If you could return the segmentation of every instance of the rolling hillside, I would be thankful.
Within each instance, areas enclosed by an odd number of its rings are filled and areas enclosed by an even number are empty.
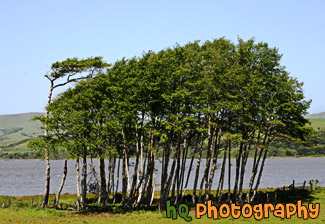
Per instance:
[[[316,119],[325,118],[325,112],[320,112],[322,113],[313,114],[309,114],[304,117],[311,119]]]
[[[32,121],[31,120],[32,117],[41,115],[43,113],[25,113],[21,114],[0,115],[0,151],[26,151],[25,142],[29,139],[36,137],[42,134],[43,132],[40,127],[40,122]]]
[[[22,114],[0,115],[0,154],[25,153],[32,151],[27,148],[25,142],[30,139],[38,136],[43,134],[43,131],[40,127],[40,122],[31,121],[31,117],[42,115],[42,113],[24,113]],[[325,111],[324,113],[307,115],[311,122],[311,126],[316,130],[325,130],[325,118],[321,118],[325,115]]]
[[[311,126],[316,130],[324,130],[325,128],[325,118],[310,118]]]

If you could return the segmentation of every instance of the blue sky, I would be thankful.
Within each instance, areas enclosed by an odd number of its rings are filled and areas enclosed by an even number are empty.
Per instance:
[[[293,76],[304,83],[305,97],[313,100],[309,113],[325,112],[324,94],[325,76],[325,1],[320,0],[302,1],[280,1],[276,0],[270,1],[202,1],[131,1],[123,0],[119,1],[45,0],[40,1],[32,0],[25,1],[9,0],[0,0],[0,114],[6,114],[44,111],[49,87],[49,82],[44,76],[50,69],[52,63],[71,57],[86,58],[92,56],[103,56],[106,62],[113,63],[117,60],[126,57],[140,56],[143,51],[151,50],[156,51],[173,46],[177,43],[182,44],[196,40],[210,40],[214,38],[225,37],[236,43],[238,36],[246,40],[254,36],[257,41],[268,42],[271,47],[279,47],[279,52],[283,54],[282,63]]]

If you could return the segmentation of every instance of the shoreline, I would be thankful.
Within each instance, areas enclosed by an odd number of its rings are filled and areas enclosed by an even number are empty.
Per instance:
[[[265,159],[297,159],[314,158],[325,158],[325,155],[321,155],[323,156],[314,156],[296,157],[288,157],[290,156],[284,157],[268,157]],[[0,159],[0,161],[45,161],[45,159]],[[66,160],[64,159],[49,159],[52,160]],[[136,157],[131,157],[128,159],[136,159]],[[253,159],[255,157],[248,157],[249,159]],[[97,158],[93,158],[93,160],[100,160]],[[233,159],[235,159],[235,157],[230,157]],[[163,159],[161,158],[155,158],[158,159]],[[75,160],[73,159],[67,159],[70,160]],[[200,158],[203,159],[207,159],[205,158]],[[188,158],[186,159],[190,159],[192,158]]]
[[[41,198],[45,195],[43,193],[41,194],[30,195],[18,196],[4,195],[0,195],[0,200],[4,198],[13,198],[17,199],[32,198]],[[256,191],[265,193],[268,192],[273,192],[278,190],[282,190],[283,188],[284,187],[288,190],[285,191],[291,191],[289,184],[288,186],[272,187],[268,188],[260,188]],[[61,196],[67,197],[68,196],[77,198],[77,193],[69,193],[65,192],[67,193],[61,193]],[[187,189],[185,195],[192,195],[193,189]],[[97,197],[97,194],[95,193],[91,193],[87,192],[87,196],[92,197]],[[160,195],[160,190],[155,190],[155,195]],[[316,188],[323,189],[325,190],[325,186],[316,186]],[[52,193],[48,195],[51,197],[55,197],[56,193]],[[310,190],[310,186],[306,185],[305,189],[308,190]],[[297,189],[302,189],[301,185],[294,188]],[[214,188],[212,191],[211,189],[211,194],[216,192],[216,190]],[[247,193],[247,189],[243,189],[243,193]],[[116,193],[120,194],[123,192],[119,191]],[[234,192],[232,188],[230,192]],[[224,189],[223,191],[228,191]]]

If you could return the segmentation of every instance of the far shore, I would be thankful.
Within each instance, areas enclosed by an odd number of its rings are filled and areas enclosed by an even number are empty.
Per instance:
[[[313,158],[325,158],[325,155],[320,155],[322,156],[315,156],[293,157],[294,156],[290,157],[288,156],[286,157],[267,157],[267,159],[296,159]],[[45,162],[45,159],[0,159],[0,161],[40,161],[44,160]],[[64,159],[49,159],[52,160],[66,160]],[[130,159],[136,159],[136,157],[130,157]],[[98,158],[93,158],[93,160],[98,160]],[[249,157],[247,158],[253,159],[253,157]],[[70,159],[67,160],[75,160],[70,158]],[[230,157],[233,159],[236,157]],[[161,158],[155,158],[158,159],[163,159]],[[190,159],[192,158],[188,158],[186,159]],[[220,158],[222,157],[217,157]],[[201,158],[204,159],[206,158]],[[89,157],[88,159],[90,159]]]

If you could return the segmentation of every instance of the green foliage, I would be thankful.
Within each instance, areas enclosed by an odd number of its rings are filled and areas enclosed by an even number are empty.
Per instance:
[[[138,58],[124,59],[118,61],[104,73],[98,74],[100,70],[109,65],[101,62],[101,58],[92,58],[84,60],[72,59],[53,64],[51,74],[46,76],[51,82],[51,86],[46,115],[34,118],[42,122],[42,127],[45,131],[45,135],[29,142],[30,147],[36,149],[45,149],[46,158],[49,154],[55,155],[64,149],[70,158],[96,156],[103,159],[108,157],[116,162],[116,155],[122,159],[122,201],[141,208],[141,201],[147,201],[148,205],[152,203],[151,194],[155,186],[153,181],[155,156],[160,155],[164,158],[161,171],[161,202],[164,206],[171,189],[174,196],[176,186],[178,195],[185,176],[185,159],[191,146],[199,149],[197,167],[194,184],[194,201],[198,178],[201,156],[206,156],[206,167],[200,186],[200,196],[205,182],[206,198],[212,185],[213,176],[208,177],[212,158],[216,168],[216,157],[224,152],[222,174],[224,174],[226,157],[236,156],[236,180],[234,195],[238,200],[237,191],[242,189],[246,163],[249,154],[254,154],[254,163],[248,195],[250,195],[255,177],[256,181],[254,192],[258,188],[265,160],[271,143],[275,140],[287,141],[296,144],[309,144],[314,137],[308,121],[305,116],[311,102],[304,99],[302,84],[290,75],[280,63],[281,56],[276,48],[270,48],[267,43],[255,43],[254,38],[246,41],[241,39],[235,44],[223,38],[202,43],[198,41],[165,49],[156,53],[149,51]],[[72,88],[68,89],[51,102],[52,89],[73,81],[80,81]],[[139,172],[134,173],[132,187],[128,180],[128,161],[131,156],[136,156],[136,168]],[[280,152],[282,156],[293,156],[299,154],[295,151],[283,148]],[[54,81],[63,77],[68,78],[66,82],[54,85]],[[103,164],[100,168],[101,178],[105,176]],[[219,187],[223,181],[224,175],[220,175]],[[71,78],[77,74],[82,74],[80,78]],[[167,168],[171,159],[173,160],[171,168]],[[127,197],[127,187],[130,191]],[[140,190],[147,191],[142,194]]]
[[[69,120],[64,120],[54,116],[57,114],[54,109],[49,117],[51,106],[54,108],[51,103],[52,95],[54,89],[65,85],[69,83],[91,78],[98,75],[105,68],[110,66],[110,65],[102,61],[102,57],[96,57],[94,58],[89,58],[80,60],[76,58],[68,59],[64,61],[53,63],[51,68],[52,72],[45,76],[50,80],[51,84],[48,98],[47,111],[45,116],[34,117],[34,120],[38,120],[42,122],[43,126],[42,127],[45,131],[44,136],[41,136],[36,139],[32,139],[28,144],[29,147],[42,152],[43,149],[44,157],[48,157],[50,154],[55,155],[63,149],[69,149],[69,155],[73,157],[79,154],[77,151],[81,148],[85,155],[88,145],[85,136],[89,137],[89,133],[87,130],[88,126],[76,125],[70,124],[83,116],[84,116],[82,122],[87,122],[87,112],[80,111],[70,115]],[[62,112],[64,114],[70,109],[70,105],[76,105],[76,109],[78,110],[82,104],[88,102],[81,102],[82,96],[78,96],[76,97],[68,98],[66,102],[61,103],[59,109],[58,113]],[[61,78],[66,78],[66,81],[58,84],[54,82]],[[73,128],[67,131],[66,126]],[[71,141],[72,138],[78,141]],[[74,99],[77,102],[70,101]]]
[[[91,58],[83,59],[79,60],[78,58],[68,58],[67,60],[60,62],[56,62],[52,64],[51,68],[53,71],[50,76],[54,78],[61,78],[67,76],[67,75],[72,76],[79,73],[87,72],[88,74],[87,76],[91,77],[100,72],[104,68],[110,66],[110,65],[102,61],[102,57],[93,57],[95,58]]]
[[[52,134],[47,138],[51,144],[55,142],[68,150],[71,156],[83,153],[100,156],[120,150],[126,143],[130,150],[135,149],[137,140],[137,134],[149,132],[154,134],[156,141],[162,144],[174,138],[177,133],[193,133],[207,132],[207,128],[203,126],[205,117],[211,117],[211,124],[222,129],[224,134],[235,143],[252,141],[249,137],[259,132],[277,138],[287,139],[304,142],[310,139],[312,130],[305,125],[309,122],[304,117],[310,102],[304,100],[302,89],[302,84],[288,74],[280,64],[281,56],[276,48],[269,48],[267,43],[255,43],[254,38],[247,41],[239,39],[237,46],[226,39],[222,38],[200,44],[196,41],[182,46],[176,45],[173,49],[168,48],[157,53],[149,52],[143,54],[141,58],[123,59],[116,62],[107,72],[86,81],[79,82],[76,87],[61,94],[48,108],[51,113],[50,117],[38,118]],[[75,58],[53,64],[51,76],[55,78],[82,72],[100,69],[109,65],[101,62],[101,58],[96,57],[85,60],[79,60]],[[150,137],[144,135],[147,148],[153,151],[153,147],[149,145]],[[45,147],[43,140],[32,147]],[[294,151],[286,150],[285,155],[295,155]]]
[[[302,144],[286,139],[278,139],[271,143],[269,156],[297,156],[301,157],[308,156],[324,156],[325,154],[325,130],[321,130],[321,131],[314,130],[313,132],[314,138],[310,141],[306,143]]]

